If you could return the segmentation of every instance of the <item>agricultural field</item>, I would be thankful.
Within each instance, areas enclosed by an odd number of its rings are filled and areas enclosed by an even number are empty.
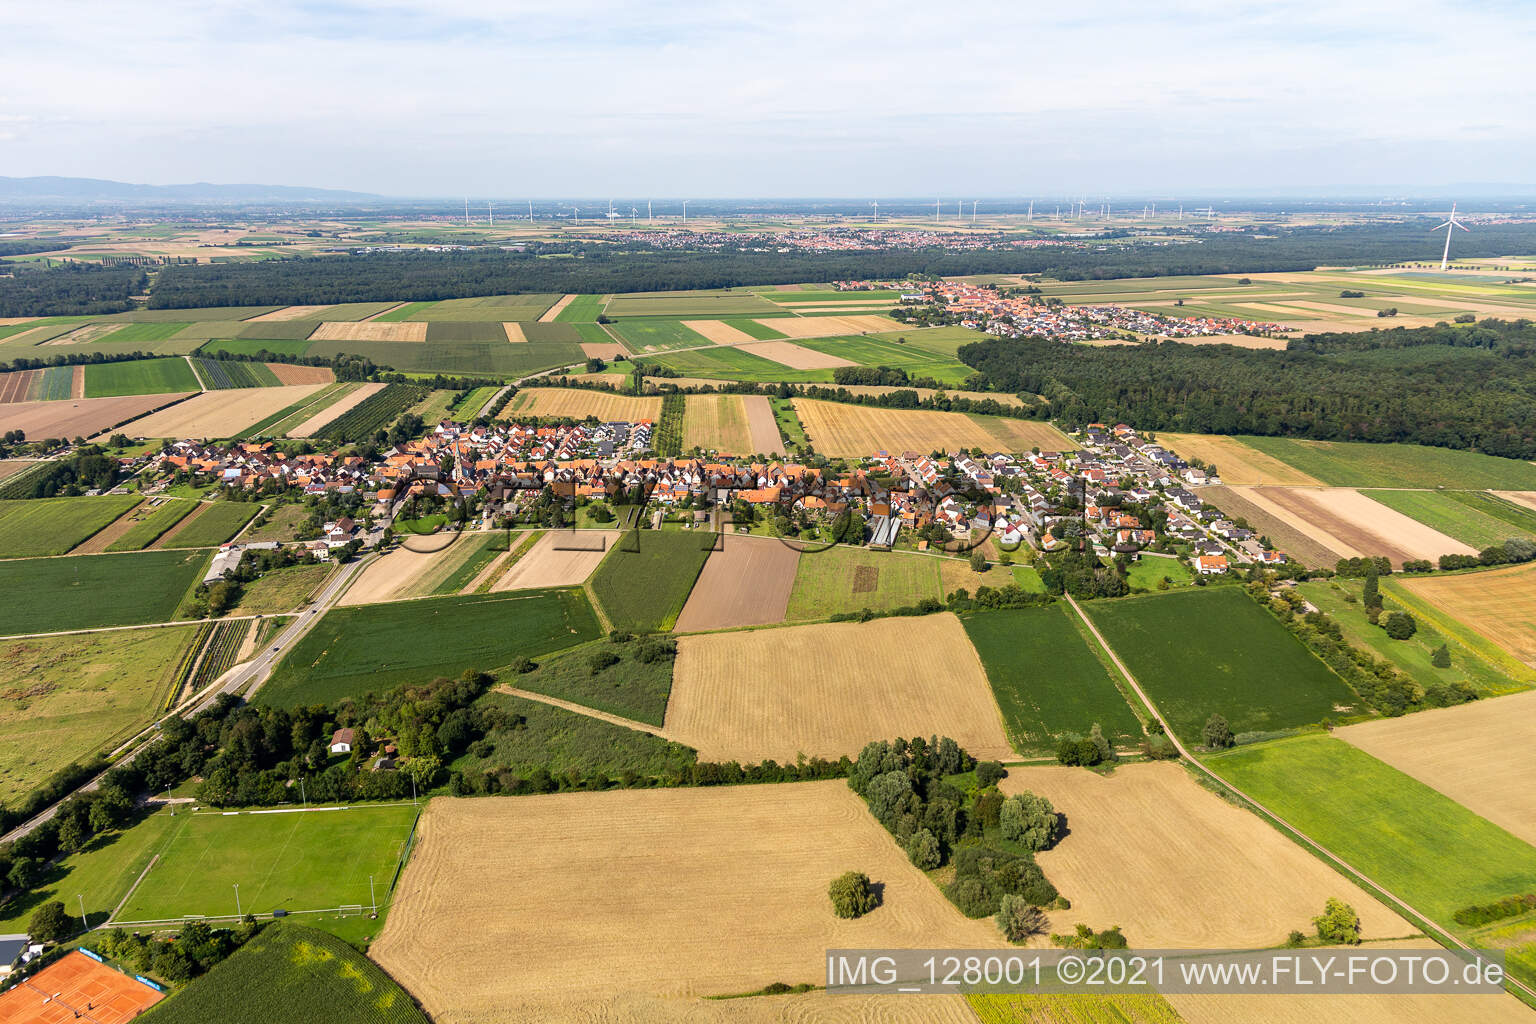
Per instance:
[[[185,519],[159,542],[158,546],[173,549],[216,547],[232,539],[258,514],[261,506],[253,502],[217,501],[203,504],[198,511]]]
[[[1150,591],[1156,589],[1162,580],[1167,579],[1170,586],[1186,585],[1192,582],[1193,574],[1188,565],[1174,558],[1159,557],[1145,553],[1136,561],[1130,564],[1127,580],[1133,591],[1139,589]]]
[[[1209,767],[1362,872],[1441,924],[1450,925],[1456,909],[1536,890],[1536,849],[1451,799],[1350,744],[1331,736],[1309,735],[1242,747],[1205,758]]]
[[[233,887],[238,883],[241,908],[264,915],[278,908],[292,912],[327,910],[353,905],[370,906],[369,875],[374,876],[380,904],[386,901],[388,888],[419,811],[416,806],[358,804],[335,809],[322,808],[278,814],[247,811],[235,814],[206,811],[179,814],[153,867],[114,916],[115,921],[136,923],[179,919],[190,915],[233,916],[236,908]]]
[[[210,390],[223,390],[237,388],[252,388],[277,386],[280,382],[274,372],[264,363],[240,361],[227,361],[204,358],[190,358],[194,371],[203,387]]]
[[[816,982],[824,975],[823,950],[836,947],[945,945],[987,949],[1001,940],[990,922],[966,920],[904,855],[843,781],[786,785],[624,791],[501,798],[433,800],[419,823],[416,848],[399,884],[392,913],[370,954],[443,1024],[478,1020],[637,1019],[626,1007],[647,997],[667,996],[670,1008],[638,1019],[674,1020],[718,1008],[695,997],[753,991],[773,982]],[[886,905],[853,922],[834,917],[827,906],[826,883],[853,864],[884,885]],[[519,950],[517,972],[485,971],[483,964],[511,946]],[[607,897],[589,905],[569,896],[601,876]],[[719,1020],[737,1020],[757,1000],[738,1000],[719,1009]]]
[[[1141,723],[1065,605],[1059,603],[1044,607],[998,610],[967,615],[960,620],[983,665],[1015,750],[1052,754],[1060,737],[1069,733],[1086,735],[1096,722],[1115,746],[1130,747],[1142,740]]]
[[[646,662],[640,657],[649,641],[639,639],[623,643],[603,641],[540,659],[532,672],[505,675],[509,682],[519,690],[542,694],[626,719],[660,728],[664,721],[673,674],[673,658],[662,657]],[[606,655],[613,655],[618,661],[600,668],[592,659]]]
[[[1233,494],[1304,535],[1339,558],[1386,556],[1399,568],[1405,560],[1435,560],[1444,554],[1476,554],[1475,549],[1369,497],[1367,493],[1347,488],[1229,487]]]
[[[1267,485],[1308,486],[1322,486],[1322,482],[1271,455],[1267,454],[1236,438],[1226,436],[1172,433],[1165,432],[1155,435],[1158,443],[1187,460],[1194,459],[1215,467],[1224,484],[1240,486]]]
[[[1325,1020],[1347,1020],[1355,1024],[1415,1024],[1429,1020],[1439,1024],[1528,1024],[1531,1010],[1512,995],[1422,994],[1274,994],[1262,992],[1230,995],[1171,993],[1165,998],[1180,1013],[1183,1024],[1227,1024],[1239,1020],[1247,1024],[1289,1024],[1302,1019]],[[1387,944],[1393,949],[1440,949],[1433,941],[1425,939],[1408,942],[1398,941]]]
[[[1361,723],[1337,730],[1332,734],[1428,786],[1526,842],[1536,844],[1536,762],[1529,754],[1536,746],[1536,690],[1401,717]]]
[[[1293,525],[1295,517],[1286,512],[1283,519],[1280,510],[1272,510],[1268,503],[1262,506],[1244,495],[1263,493],[1255,489],[1224,485],[1200,488],[1200,497],[1207,505],[1216,507],[1232,520],[1242,520],[1261,537],[1267,538],[1275,548],[1285,554],[1288,559],[1310,568],[1333,568],[1341,555],[1317,540],[1301,526]]]
[[[107,529],[116,531],[120,526],[125,528],[104,548],[109,551],[137,551],[148,547],[198,507],[197,503],[178,498],[166,498],[158,500],[152,498],[131,511]],[[94,541],[103,535],[98,534]]]
[[[1074,450],[1076,446],[1056,428],[1045,422],[927,410],[903,410],[801,399],[794,399],[794,407],[815,450],[831,457],[861,458],[882,451],[898,454],[907,450],[923,453],[980,447],[984,450],[1028,451],[1033,447],[1054,451]]]
[[[494,338],[489,330],[481,333],[479,323],[430,325],[441,328],[463,328],[456,336],[466,339],[472,333],[480,333],[485,340],[442,340],[429,335],[426,341],[406,342],[316,340],[309,343],[307,355],[330,358],[342,354],[365,356],[382,366],[405,372],[510,376],[521,376],[583,362],[586,356],[578,343],[558,341],[531,341],[521,344],[510,344],[500,322],[483,326],[496,329]],[[375,326],[378,322],[356,326]]]
[[[266,615],[290,612],[300,607],[316,592],[329,576],[332,567],[328,563],[291,566],[268,571],[256,580],[242,585],[242,592],[234,611],[242,615]]]
[[[244,432],[254,424],[309,398],[324,388],[323,384],[261,387],[207,391],[169,408],[138,419],[120,429],[130,437],[147,438],[228,438]]]
[[[660,419],[661,397],[637,397],[576,388],[526,388],[518,391],[503,409],[498,419],[509,420],[527,416],[582,419],[592,415],[602,422],[622,421],[633,422]]]
[[[165,357],[152,359],[87,365],[85,375],[85,397],[92,398],[192,392],[202,390],[200,384],[187,360],[181,357]]]
[[[65,497],[41,499],[0,501],[0,558],[57,555],[70,551],[139,503],[137,496],[119,495],[105,495],[94,497]]]
[[[787,619],[800,621],[822,619],[838,613],[862,611],[865,607],[878,612],[913,606],[925,599],[942,599],[938,558],[925,555],[872,551],[865,548],[838,545],[830,548],[807,551],[801,555],[786,613]]]
[[[1182,766],[1171,762],[1122,765],[1109,775],[1061,767],[1012,767],[1000,786],[1004,793],[1031,792],[1046,797],[1067,820],[1070,832],[1054,847],[1037,855],[1039,867],[1071,902],[1071,910],[1052,915],[1052,932],[1068,932],[1078,920],[1100,927],[1119,923],[1135,948],[1254,949],[1281,945],[1291,929],[1306,931],[1329,897],[1343,898],[1361,914],[1364,936],[1374,939],[1407,937],[1418,930],[1259,817],[1202,787]]]
[[[678,633],[779,623],[784,621],[796,577],[800,554],[797,548],[775,539],[726,534],[720,548],[711,553],[675,625]]]
[[[1400,591],[1431,606],[1435,610],[1483,635],[1527,666],[1536,667],[1536,562],[1522,565],[1469,573],[1392,581],[1394,595]]]
[[[535,541],[531,547],[514,550],[505,560],[494,564],[489,574],[490,589],[495,592],[537,589],[558,586],[572,586],[584,584],[619,541],[620,532],[616,530],[584,530],[578,531],[549,531]]]
[[[342,412],[335,406],[321,414],[326,417],[322,425],[313,428],[308,422],[297,429],[308,431],[306,435],[340,443],[351,443],[371,437],[379,430],[386,429],[422,398],[426,389],[415,385],[387,384],[383,388],[364,397],[359,403]]]
[[[184,658],[189,657],[199,629],[190,626],[8,640],[0,645],[0,804],[11,804],[72,763],[84,761],[126,739],[157,716],[170,699]]]
[[[208,552],[153,551],[127,554],[110,554],[61,558],[35,558],[0,561],[0,594],[26,594],[28,600],[0,602],[0,636],[170,621],[192,585],[200,579],[208,561]],[[124,580],[133,580],[133,586],[124,586]]]
[[[934,733],[950,736],[979,759],[1013,757],[983,666],[958,620],[948,614],[681,636],[666,720],[667,737],[697,749],[702,760],[792,761],[800,754],[830,758],[857,754],[866,742],[880,738]]]
[[[520,657],[534,657],[597,638],[599,625],[584,595],[578,590],[546,590],[503,595],[441,597],[405,602],[333,609],[289,651],[257,698],[259,703],[290,707],[385,691],[403,683],[424,681],[437,676],[455,677],[467,669],[486,670],[509,664]],[[438,638],[438,642],[422,643],[423,634]]]
[[[419,542],[434,545],[431,550],[418,550],[401,545],[374,560],[348,588],[339,602],[343,607],[429,596],[441,593],[457,593],[463,586],[447,590],[444,585],[459,574],[464,567],[488,550],[505,551],[507,535],[499,532],[469,532],[459,534],[456,540],[444,547],[438,540]]]
[[[1184,1020],[1164,996],[1154,993],[1094,994],[1011,993],[1007,994],[970,994],[966,999],[979,1024],[1184,1024]]]
[[[27,401],[4,405],[0,423],[6,430],[21,429],[29,439],[89,437],[104,433],[156,409],[171,405],[196,392],[195,382],[190,391],[173,394],[138,395],[114,398],[80,399],[65,401]]]
[[[906,370],[913,377],[930,377],[945,385],[960,385],[976,372],[951,356],[932,352],[915,345],[886,340],[873,336],[832,336],[800,340],[799,345],[864,366],[884,366]]]
[[[1328,442],[1269,437],[1243,437],[1238,440],[1330,486],[1385,488],[1536,489],[1536,464],[1468,451],[1403,444],[1376,444],[1356,442]]]
[[[1222,713],[1235,734],[1293,729],[1362,712],[1357,695],[1264,609],[1237,587],[1218,587],[1090,603],[1084,607],[1098,630],[1156,703],[1176,734],[1187,743],[1201,743],[1203,725],[1211,714]]]
[[[604,303],[601,295],[581,294],[583,295],[568,295],[544,314],[541,320],[553,313],[552,321],[566,323],[593,323],[603,312]]]
[[[310,395],[274,412],[245,428],[236,438],[241,439],[283,436],[288,427],[304,421],[317,412],[337,402],[352,389],[361,385],[331,382]]]
[[[343,1020],[353,1024],[428,1024],[428,1020],[403,989],[369,959],[340,939],[317,930],[285,922],[270,924],[223,963],[172,996],[143,1018],[147,1024],[200,1024],[217,1019],[222,1024],[265,1024],[276,1019],[296,1024],[331,1024]]]
[[[337,386],[342,389],[332,393],[332,398],[324,401],[313,400],[288,416],[274,423],[271,427],[273,433],[299,438],[312,437],[333,422],[351,411],[389,386],[381,383],[353,383]]]
[[[710,340],[680,321],[668,320],[633,320],[616,322],[608,327],[635,353],[661,352],[672,349],[705,346],[711,344]]]
[[[687,395],[684,416],[682,445],[684,450],[700,449],[738,455],[746,455],[772,450],[753,448],[754,436],[749,429],[745,402],[749,400],[737,395]],[[753,400],[766,404],[766,399],[758,397]],[[773,437],[777,440],[776,429]]]
[[[283,355],[297,357],[305,355],[310,344],[308,340],[294,340],[280,341],[268,339],[233,339],[221,338],[206,341],[197,350],[200,355],[217,358],[228,355],[256,356],[263,352],[273,355]]]
[[[830,313],[778,318],[759,323],[794,340],[891,332],[899,329],[904,325],[883,315],[839,314],[835,310]]]
[[[1536,511],[1481,491],[1372,490],[1365,493],[1372,499],[1476,550],[1499,544],[1511,538],[1536,536]]]
[[[775,314],[784,312],[783,308],[751,292],[726,290],[713,292],[675,292],[633,293],[618,295],[608,301],[605,311],[610,317],[650,317],[687,319],[692,318],[717,318],[731,316]]]
[[[426,308],[406,313],[405,319],[413,321],[445,322],[536,321],[562,296],[558,294],[530,293],[532,294],[498,295],[438,301]]]
[[[604,614],[616,629],[638,632],[671,630],[720,535],[704,531],[695,532],[642,530],[625,532],[591,577],[590,588]]]
[[[794,370],[782,363],[754,354],[742,346],[718,346],[707,348],[648,356],[643,360],[647,366],[658,365],[690,378],[751,382],[832,383],[832,374],[830,369]]]

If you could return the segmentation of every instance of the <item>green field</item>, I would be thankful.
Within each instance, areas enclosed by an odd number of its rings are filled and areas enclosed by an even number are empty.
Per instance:
[[[838,545],[823,551],[805,552],[800,558],[786,616],[790,620],[822,619],[837,613],[857,612],[867,608],[878,611],[911,606],[926,598],[942,599],[938,559],[923,555],[871,551],[865,548]]]
[[[233,538],[260,510],[260,505],[254,502],[218,501],[208,506],[183,529],[168,540],[165,547],[172,548],[215,547]]]
[[[1505,459],[1473,452],[1406,444],[1383,444],[1313,441],[1271,437],[1242,436],[1235,439],[1270,455],[1327,484],[1338,486],[1392,488],[1454,488],[1516,490],[1536,489],[1536,465],[1518,460]]]
[[[507,343],[504,331],[499,338],[487,341],[368,342],[342,341],[319,341],[310,343],[306,354],[329,358],[342,354],[365,356],[378,364],[404,372],[485,375],[524,375],[584,361],[586,357],[577,343],[532,341],[520,344]]]
[[[481,758],[467,752],[449,766],[469,777],[487,772],[510,771],[524,778],[541,769],[558,776],[572,771],[585,775],[601,770],[616,778],[628,770],[644,776],[657,776],[691,766],[697,759],[692,749],[659,737],[539,702],[492,691],[480,699],[478,706],[502,710],[521,717],[516,727],[496,728],[486,735],[493,748]],[[520,686],[521,676],[512,681]]]
[[[636,352],[656,351],[712,345],[710,341],[697,332],[678,321],[664,320],[637,320],[612,324],[609,329],[616,334]]]
[[[332,609],[284,658],[257,697],[259,703],[286,707],[333,702],[440,676],[455,677],[469,669],[489,671],[524,657],[532,658],[596,638],[598,623],[583,593],[578,590],[547,590],[436,598]]]
[[[1355,867],[1443,925],[1454,927],[1452,916],[1461,907],[1536,890],[1536,849],[1443,795],[1343,741],[1315,734],[1245,747],[1204,759],[1209,767]]]
[[[0,603],[0,635],[68,630],[169,621],[194,582],[200,580],[209,558],[206,552],[153,551],[148,552],[0,561],[0,594],[25,596],[25,600],[9,599]]]
[[[416,315],[436,305],[436,301],[426,301],[422,302],[408,302],[395,309],[374,318],[379,322],[399,322],[416,318]]]
[[[326,910],[349,905],[371,905],[368,876],[373,875],[379,903],[385,903],[388,888],[419,809],[413,805],[357,804],[334,810],[226,814],[213,811],[182,813],[159,853],[159,859],[113,919],[128,922],[169,920],[190,916],[233,916],[237,910],[233,886],[239,883],[241,908],[247,912],[265,915],[276,909],[295,911]]]
[[[1016,565],[1009,569],[1014,583],[1027,593],[1043,594],[1047,591],[1037,569],[1032,566],[1020,566]]]
[[[182,660],[200,631],[191,626],[45,637],[9,642],[0,648],[0,804],[10,803],[39,786],[57,771],[108,750],[150,722],[168,703]]]
[[[138,551],[152,543],[197,507],[196,503],[182,499],[166,498],[154,509],[144,508],[136,509],[128,515],[142,516],[123,534],[106,547],[108,551]]]
[[[1106,737],[1119,746],[1131,745],[1142,737],[1141,724],[1101,662],[1079,631],[1075,617],[1062,603],[1043,607],[1000,610],[963,616],[962,624],[983,663],[1014,748],[1021,752],[1053,752],[1057,740],[1065,733],[1087,734],[1094,723],[1100,724]]]
[[[87,365],[85,372],[85,397],[105,397],[201,391],[199,383],[185,359],[178,357],[165,357],[152,359]]]
[[[616,629],[635,631],[671,630],[719,535],[705,532],[631,530],[626,532],[594,572],[589,584],[602,609]]]
[[[1166,576],[1171,586],[1190,584],[1193,578],[1192,570],[1185,564],[1177,559],[1144,555],[1140,559],[1131,563],[1127,576],[1128,582],[1133,589],[1155,590],[1162,579]]]
[[[1350,642],[1392,662],[1423,688],[1438,684],[1464,682],[1481,693],[1505,693],[1513,688],[1507,667],[1488,662],[1453,635],[1439,631],[1415,609],[1410,610],[1418,624],[1417,632],[1407,640],[1392,640],[1381,627],[1370,625],[1361,600],[1362,583],[1356,580],[1335,579],[1301,584],[1299,590],[1306,599],[1337,622]],[[1451,657],[1451,666],[1444,669],[1431,665],[1431,652],[1444,643]],[[1396,599],[1398,592],[1383,587],[1384,611],[1403,608]],[[1526,667],[1522,681],[1536,682],[1536,673]],[[1345,601],[1345,594],[1353,595],[1356,601]]]
[[[1187,743],[1200,744],[1205,721],[1216,712],[1226,717],[1234,733],[1272,731],[1303,727],[1342,715],[1335,706],[1359,706],[1358,696],[1265,610],[1237,587],[1211,587],[1111,601],[1096,601],[1084,605],[1091,619],[1168,720],[1175,733]]]
[[[355,302],[335,305],[318,311],[314,314],[314,318],[323,322],[358,322],[392,308],[397,304],[392,302]]]
[[[873,305],[888,302],[894,305],[900,298],[900,292],[888,290],[843,291],[834,290],[798,290],[794,291],[777,291],[768,296],[773,301],[784,303],[814,303],[819,304],[842,303]]]
[[[864,366],[883,366],[905,370],[913,377],[931,377],[947,385],[959,385],[976,372],[950,356],[937,354],[914,345],[885,340],[872,336],[844,336],[799,340],[796,344],[848,360]]]
[[[711,348],[636,357],[640,361],[668,368],[683,376],[755,382],[830,383],[833,378],[831,369],[796,370],[735,347],[718,346]]]
[[[104,495],[95,497],[69,497],[0,501],[0,558],[63,554],[95,534],[137,504],[140,499],[132,495]]]
[[[259,421],[238,435],[241,440],[263,436],[279,437],[362,386],[358,383],[332,383]]]
[[[429,429],[449,416],[448,406],[459,393],[447,390],[434,390],[427,393],[423,400],[407,411],[420,417]]]
[[[563,295],[542,293],[500,295],[444,300],[433,303],[427,308],[410,312],[403,317],[387,316],[380,319],[401,319],[413,321],[446,322],[509,322],[536,321]]]
[[[208,341],[197,350],[200,356],[217,356],[223,354],[248,355],[253,356],[263,351],[278,355],[287,355],[296,357],[305,355],[311,343],[305,340],[292,340],[284,341],[270,340],[219,339]]]
[[[636,293],[615,296],[607,305],[606,312],[610,317],[671,317],[693,319],[717,318],[731,316],[783,313],[783,308],[753,293],[745,291]]]
[[[484,343],[505,345],[509,343],[504,325],[501,321],[478,321],[454,321],[429,323],[427,331],[427,342],[440,344],[475,343]]]
[[[603,313],[603,304],[601,295],[577,295],[555,318],[556,322],[570,323],[595,322],[597,317]]]
[[[332,568],[330,563],[296,565],[270,570],[254,581],[243,585],[242,594],[233,612],[243,615],[259,614],[263,615],[290,612],[297,608],[324,583]]]
[[[758,340],[780,340],[785,339],[787,335],[750,318],[726,318],[722,322]]]
[[[1366,493],[1370,498],[1479,550],[1515,537],[1530,537],[1536,534],[1536,511],[1480,491],[1373,490]]]
[[[501,388],[493,386],[488,386],[474,389],[465,396],[453,414],[456,419],[462,421],[473,420],[480,411]]]
[[[210,390],[225,390],[237,388],[270,387],[280,386],[281,382],[273,371],[264,363],[232,360],[226,361],[199,357],[191,359],[197,375],[204,388]]]
[[[65,400],[72,398],[74,370],[73,366],[47,367],[43,372],[37,398],[46,401]]]
[[[640,640],[619,643],[603,640],[587,646],[541,659],[533,672],[504,676],[516,688],[555,697],[658,727],[663,725],[673,674],[673,658],[663,656],[646,664],[638,656],[644,642]],[[592,657],[606,654],[618,657],[620,662],[593,671]]]
[[[183,322],[146,322],[127,325],[97,340],[97,344],[159,342],[168,340],[174,337],[190,324]]]
[[[251,322],[243,325],[236,337],[243,339],[301,342],[308,339],[319,326],[319,320],[310,319],[306,320],[274,321]]]

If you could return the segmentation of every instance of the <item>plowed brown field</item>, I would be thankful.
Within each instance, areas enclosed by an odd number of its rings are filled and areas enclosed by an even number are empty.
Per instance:
[[[721,548],[711,553],[675,625],[677,633],[783,622],[799,561],[799,551],[775,539],[728,534],[723,537]]]
[[[1234,487],[1233,492],[1343,557],[1386,556],[1397,566],[1410,559],[1436,560],[1441,555],[1450,553],[1475,554],[1476,550],[1350,488]]]
[[[93,436],[141,415],[148,411],[185,398],[191,393],[166,394],[14,403],[0,407],[0,430],[22,429],[29,438]]]

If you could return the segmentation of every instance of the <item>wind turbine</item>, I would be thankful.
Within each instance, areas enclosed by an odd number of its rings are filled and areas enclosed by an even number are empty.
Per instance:
[[[494,227],[494,214],[491,200],[487,202],[489,227]]]
[[[470,226],[469,205],[469,201],[466,196],[465,201],[465,225]]]
[[[575,219],[575,223],[579,225],[580,221],[580,217],[579,216],[580,210],[579,206],[574,205],[571,207]]]
[[[613,201],[611,198],[608,205],[608,220],[611,228],[615,215]]]
[[[875,201],[870,204],[874,209],[874,223],[878,224],[878,201]]]
[[[686,226],[687,210],[688,201],[684,200],[682,203],[682,222],[683,226]]]
[[[531,225],[534,219],[533,203],[530,199],[528,206],[529,206],[529,221]]]
[[[1028,220],[1032,220],[1033,216],[1033,211],[1034,201],[1030,199],[1027,217]]]
[[[1445,272],[1448,268],[1448,261],[1451,238],[1455,228],[1459,228],[1467,232],[1471,231],[1458,221],[1456,217],[1456,203],[1454,201],[1453,206],[1446,222],[1439,225],[1433,230],[1437,231],[1443,228],[1447,231],[1447,235],[1440,269]]]
[[[632,227],[637,226],[638,209],[632,206],[631,213]]]
[[[973,200],[973,209],[971,222],[972,226],[975,226],[976,220],[978,201]]]
[[[940,219],[940,200],[936,198],[935,209],[935,223],[939,225]]]
[[[647,218],[648,226],[652,225],[652,201],[648,200],[647,205]]]

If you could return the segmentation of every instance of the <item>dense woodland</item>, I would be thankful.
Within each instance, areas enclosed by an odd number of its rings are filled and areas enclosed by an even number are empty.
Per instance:
[[[143,293],[147,286],[147,277],[144,271],[135,267],[100,267],[72,263],[49,269],[38,268],[33,265],[12,265],[12,276],[0,276],[0,317],[75,315],[103,315],[126,311],[134,307],[130,296]]]
[[[1045,395],[1053,416],[1073,427],[1094,421],[1126,423],[1143,430],[1288,436],[1325,440],[1417,443],[1523,459],[1536,459],[1536,323],[1489,321],[1474,325],[1309,336],[1280,351],[1184,345],[1089,347],[1036,339],[983,341],[960,347],[959,358],[979,371],[993,390]]]

